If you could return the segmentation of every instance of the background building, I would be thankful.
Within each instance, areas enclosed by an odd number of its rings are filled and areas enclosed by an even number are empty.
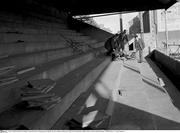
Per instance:
[[[180,44],[180,2],[178,2],[167,10],[166,12],[166,16],[165,15],[165,11],[164,9],[151,11],[147,11],[139,13],[139,15],[135,16],[133,19],[128,22],[129,26],[129,32],[130,34],[135,33],[140,34],[142,30],[143,34],[144,35],[142,35],[146,45],[146,49],[145,50],[147,54],[150,48],[152,50],[156,48],[164,52],[166,51],[165,42],[166,44],[166,36],[167,34],[168,44]],[[177,50],[177,47],[169,47],[168,51],[171,51],[172,52]],[[166,23],[167,25],[167,33],[166,30]],[[166,22],[165,23],[165,19],[166,17]],[[142,27],[140,26],[142,23]]]

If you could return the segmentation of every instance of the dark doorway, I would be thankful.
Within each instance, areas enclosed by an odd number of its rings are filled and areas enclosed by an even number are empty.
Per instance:
[[[133,43],[132,42],[129,46],[129,51],[135,50],[134,49]]]

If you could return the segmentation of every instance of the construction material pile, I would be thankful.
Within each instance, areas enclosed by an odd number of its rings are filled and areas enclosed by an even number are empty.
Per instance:
[[[57,96],[53,93],[50,93],[50,92],[54,87],[56,84],[56,82],[50,79],[40,79],[36,80],[33,80],[29,81],[27,86],[23,87],[21,90],[21,101],[27,103],[26,106],[27,109],[35,109],[48,110],[52,108],[58,103],[61,101],[61,98]]]
[[[0,86],[8,85],[13,83],[19,81],[18,76],[18,75],[26,73],[30,71],[35,70],[35,67],[31,67],[25,68],[18,70],[17,70],[16,66],[3,66],[5,67],[0,67]]]
[[[17,81],[18,81],[18,79],[16,75],[17,74],[12,71],[15,69],[15,66],[8,66],[6,67],[1,67],[0,70],[0,86],[1,86],[13,83]]]

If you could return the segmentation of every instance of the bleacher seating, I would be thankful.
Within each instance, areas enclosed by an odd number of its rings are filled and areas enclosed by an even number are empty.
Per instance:
[[[69,29],[66,25],[66,22],[58,18],[52,17],[48,17],[38,14],[31,13],[25,17],[20,15],[10,14],[5,12],[0,14],[0,104],[0,129],[18,129],[23,126],[27,129],[50,129],[53,125],[80,95],[81,93],[85,92],[103,70],[110,62],[110,58],[103,56],[105,50],[103,47],[104,42],[100,42],[90,37]],[[13,107],[20,102],[21,88],[27,85],[27,81],[39,79],[50,79],[55,81],[56,83],[55,87],[50,91],[61,97],[61,101],[53,108],[49,110],[45,110],[41,111],[37,110],[19,110]]]

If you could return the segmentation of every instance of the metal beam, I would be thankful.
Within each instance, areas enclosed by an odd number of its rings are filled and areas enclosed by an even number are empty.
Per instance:
[[[100,14],[94,15],[90,15],[86,17],[80,17],[76,19],[83,19],[92,18],[105,16],[109,16],[113,15],[122,14],[134,12],[137,12],[135,11],[126,11],[124,12],[118,12],[112,13]],[[78,17],[78,16],[77,15],[77,17]]]

